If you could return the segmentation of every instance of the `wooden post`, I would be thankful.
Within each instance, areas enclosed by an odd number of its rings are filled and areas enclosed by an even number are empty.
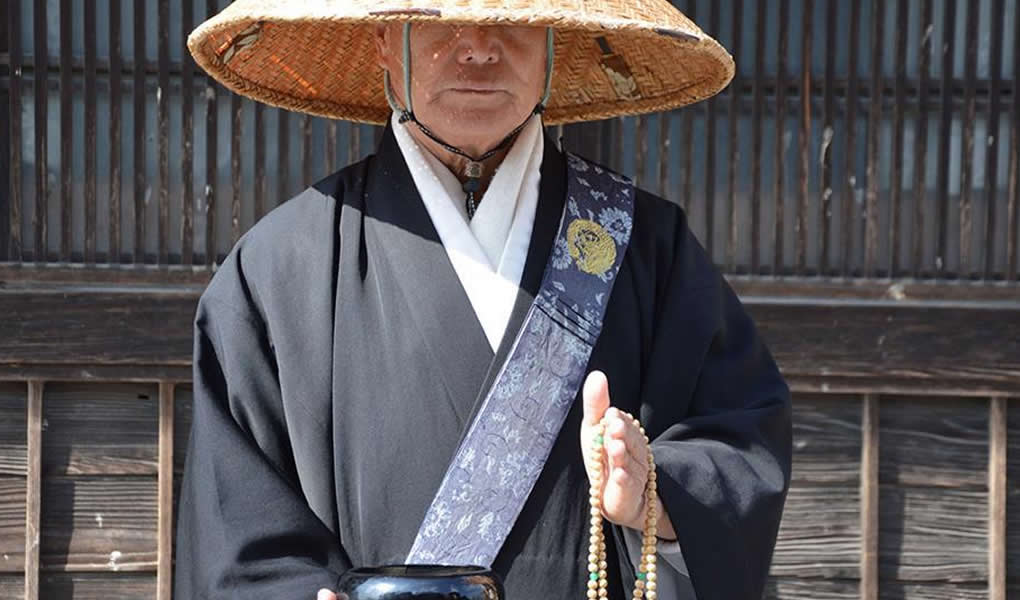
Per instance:
[[[862,545],[860,559],[860,600],[877,600],[879,587],[878,556],[879,493],[879,408],[877,395],[867,394],[862,397],[862,436],[860,476],[861,536]]]
[[[159,430],[158,453],[158,494],[157,551],[157,600],[171,600],[172,582],[173,464],[174,422],[174,383],[162,381],[159,384]]]
[[[41,484],[41,436],[43,381],[28,381],[27,427],[26,512],[25,545],[25,572],[24,577],[25,591],[24,600],[39,600],[39,567]]]
[[[988,545],[989,600],[1006,600],[1006,580],[1007,574],[1006,533],[1007,475],[1007,399],[1003,397],[992,397],[990,401],[989,424],[989,452],[988,475],[989,494],[988,499]]]

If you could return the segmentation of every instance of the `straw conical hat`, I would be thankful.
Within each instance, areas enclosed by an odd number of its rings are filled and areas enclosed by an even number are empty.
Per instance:
[[[436,21],[466,24],[515,24],[553,27],[556,37],[552,89],[542,121],[549,125],[673,109],[710,97],[728,84],[734,72],[733,60],[725,49],[665,0],[312,0],[238,0],[192,31],[187,44],[198,64],[229,89],[267,104],[326,117],[382,124],[391,112],[384,95],[382,70],[376,62],[375,25],[389,21]]]

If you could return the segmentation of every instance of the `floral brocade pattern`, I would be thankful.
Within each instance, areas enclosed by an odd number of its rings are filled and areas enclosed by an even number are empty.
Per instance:
[[[600,333],[608,299],[628,245],[632,227],[634,189],[630,180],[574,155],[568,154],[567,201],[554,248],[547,264],[540,290],[528,313],[508,357],[456,453],[418,533],[406,562],[410,564],[431,564],[491,566],[536,482],[582,383],[594,343]]]

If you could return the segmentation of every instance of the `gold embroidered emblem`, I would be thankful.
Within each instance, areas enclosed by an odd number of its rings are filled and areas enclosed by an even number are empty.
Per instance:
[[[616,246],[614,240],[601,225],[593,221],[585,219],[576,219],[569,224],[567,232],[567,243],[569,254],[583,272],[596,275],[604,273],[615,264],[616,256]]]

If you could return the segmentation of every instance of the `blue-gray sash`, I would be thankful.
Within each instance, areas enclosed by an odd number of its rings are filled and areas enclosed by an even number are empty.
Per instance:
[[[574,155],[567,155],[567,198],[557,237],[543,276],[541,286],[507,358],[462,441],[427,512],[406,562],[412,564],[478,565],[491,566],[539,476],[585,376],[592,349],[602,329],[606,306],[630,238],[635,192],[631,181]]]

